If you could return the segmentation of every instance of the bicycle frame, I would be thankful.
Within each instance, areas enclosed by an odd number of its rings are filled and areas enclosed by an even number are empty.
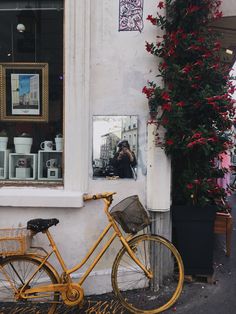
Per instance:
[[[94,259],[92,263],[85,272],[82,276],[77,283],[79,287],[81,286],[109,247],[115,238],[118,237],[120,241],[127,251],[130,256],[135,262],[146,274],[148,278],[153,278],[152,273],[137,259],[129,245],[128,242],[134,236],[130,235],[124,238],[117,224],[112,216],[110,215],[109,210],[112,200],[112,195],[116,193],[103,193],[101,194],[84,196],[84,201],[98,199],[103,199],[105,204],[104,209],[110,223],[106,226],[96,242],[90,249],[82,261],[71,269],[67,268],[65,263],[49,230],[46,230],[45,233],[49,241],[50,245],[52,249],[45,257],[41,258],[41,263],[32,275],[31,278],[24,284],[16,298],[27,299],[40,298],[40,295],[35,296],[34,293],[57,292],[65,292],[72,284],[72,280],[70,275],[80,269],[88,260],[94,252],[98,246],[107,234],[112,227],[114,231],[113,233],[102,248]],[[37,273],[43,266],[45,264],[50,265],[47,261],[54,253],[61,266],[63,271],[62,276],[64,283],[37,286],[33,288],[26,288]],[[31,255],[32,257],[37,256]],[[54,271],[54,267],[50,266],[52,267]],[[9,283],[13,286],[11,282]]]

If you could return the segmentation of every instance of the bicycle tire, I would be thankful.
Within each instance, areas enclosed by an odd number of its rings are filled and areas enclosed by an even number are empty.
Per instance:
[[[35,308],[35,312],[40,313],[46,313],[51,314],[55,313],[59,299],[59,292],[51,292],[43,293],[44,297],[37,298],[35,293],[34,295],[35,299],[26,299],[16,300],[14,292],[6,278],[5,272],[6,272],[14,286],[18,290],[22,287],[24,283],[28,280],[36,269],[41,263],[40,261],[31,257],[27,256],[14,256],[1,259],[0,264],[0,299],[3,304],[6,305],[10,303],[14,306],[13,301],[18,308],[22,305],[22,309],[29,308],[30,309]],[[55,284],[59,282],[56,277],[50,269],[44,264],[38,273],[37,273],[29,283],[28,289],[36,286],[39,284]]]
[[[171,307],[177,300],[181,293],[184,279],[184,272],[183,263],[180,255],[172,243],[165,238],[155,235],[144,234],[136,237],[129,241],[129,245],[138,259],[152,272],[155,278],[150,280],[136,263],[132,259],[124,247],[119,251],[113,264],[112,271],[112,285],[114,293],[124,307],[133,313],[141,313],[150,314],[159,313]]]

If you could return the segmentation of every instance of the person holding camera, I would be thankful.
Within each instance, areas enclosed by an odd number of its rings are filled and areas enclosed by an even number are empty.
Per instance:
[[[134,174],[135,172],[133,168],[137,165],[137,162],[136,157],[133,151],[131,151],[130,146],[127,140],[123,140],[118,143],[118,150],[115,154],[112,161],[112,164],[114,168],[115,174],[121,178],[134,178]]]

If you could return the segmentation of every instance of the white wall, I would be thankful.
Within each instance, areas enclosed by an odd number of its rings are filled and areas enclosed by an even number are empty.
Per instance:
[[[145,41],[155,38],[155,29],[146,20],[146,16],[151,12],[155,11],[155,2],[145,2],[144,13],[144,28],[142,33],[134,31],[122,32],[118,32],[119,5],[119,1],[111,1],[107,0],[99,1],[93,0],[91,3],[91,18],[92,22],[91,27],[91,72],[90,76],[91,80],[90,84],[91,88],[90,102],[91,106],[91,115],[138,115],[138,177],[136,181],[128,179],[114,180],[99,179],[93,180],[92,173],[91,162],[89,173],[89,192],[114,191],[118,192],[114,199],[114,204],[123,198],[133,194],[138,194],[143,203],[146,204],[146,179],[147,127],[148,111],[147,102],[142,92],[143,87],[152,75],[150,72],[153,68],[153,63],[157,60],[147,53],[145,49]],[[98,227],[97,224],[98,220],[103,223],[105,216],[100,211],[94,215],[98,217],[94,222],[94,227],[97,232]],[[110,253],[108,252],[106,260],[108,267],[114,255],[114,249]]]
[[[222,0],[221,8],[220,9],[222,10],[223,14],[224,17],[231,16],[235,16],[236,14],[236,5],[235,0]]]

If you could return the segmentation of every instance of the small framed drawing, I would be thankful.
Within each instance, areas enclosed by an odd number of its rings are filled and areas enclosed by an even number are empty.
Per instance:
[[[0,113],[2,121],[31,121],[48,122],[48,63],[0,63]]]

